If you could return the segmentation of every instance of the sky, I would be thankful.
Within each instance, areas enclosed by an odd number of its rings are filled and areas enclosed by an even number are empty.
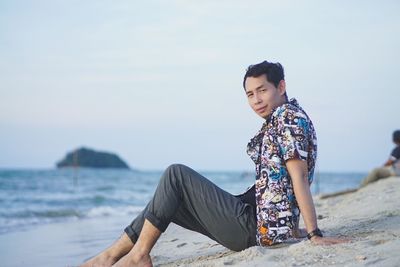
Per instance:
[[[288,95],[297,99],[312,119],[318,135],[318,154],[317,171],[350,172],[365,172],[384,163],[394,146],[391,139],[392,132],[400,127],[399,112],[400,88],[398,84],[400,53],[400,1],[178,1],[76,1],[39,1],[1,0],[0,9],[0,168],[51,168],[70,151],[82,146],[116,153],[133,168],[145,170],[161,170],[173,163],[182,163],[199,170],[253,170],[254,165],[246,153],[247,142],[259,129],[264,121],[250,109],[242,87],[242,79],[248,65],[266,60],[280,63],[284,66]]]

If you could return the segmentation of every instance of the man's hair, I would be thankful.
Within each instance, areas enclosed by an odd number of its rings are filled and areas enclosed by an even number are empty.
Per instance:
[[[258,77],[265,74],[268,82],[273,83],[277,88],[278,86],[280,81],[285,79],[284,78],[284,71],[283,66],[279,63],[272,63],[267,61],[263,61],[263,62],[253,65],[251,65],[247,68],[246,73],[243,80],[243,86],[245,89],[245,82],[248,77]]]
[[[400,144],[400,130],[397,130],[393,132],[393,142]]]

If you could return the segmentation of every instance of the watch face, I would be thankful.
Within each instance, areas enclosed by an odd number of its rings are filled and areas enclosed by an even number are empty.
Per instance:
[[[314,236],[316,236],[323,237],[322,233],[319,228],[316,229],[307,234],[307,238],[310,239]]]

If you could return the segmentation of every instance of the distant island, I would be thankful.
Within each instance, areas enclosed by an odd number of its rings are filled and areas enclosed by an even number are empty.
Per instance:
[[[88,148],[83,147],[75,150],[67,154],[64,159],[56,163],[57,168],[70,167],[77,167],[100,168],[115,168],[130,169],[129,167],[120,157],[113,153],[96,151]]]

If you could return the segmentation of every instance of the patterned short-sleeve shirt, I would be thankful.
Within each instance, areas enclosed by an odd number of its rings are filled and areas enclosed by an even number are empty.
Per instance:
[[[255,162],[256,172],[256,180],[255,184],[257,224],[257,234],[256,239],[258,245],[267,246],[282,242],[292,237],[292,232],[293,228],[298,226],[300,211],[295,197],[291,179],[286,166],[286,161],[294,158],[307,161],[308,171],[308,178],[310,185],[313,179],[314,170],[317,153],[317,143],[316,134],[312,123],[309,117],[299,105],[295,99],[291,99],[290,101],[274,109],[269,117],[263,125],[261,129],[250,141],[247,148],[247,152],[251,158]]]
[[[398,145],[393,149],[389,159],[392,161],[393,161],[392,166],[395,172],[395,174],[400,176],[400,146]]]

